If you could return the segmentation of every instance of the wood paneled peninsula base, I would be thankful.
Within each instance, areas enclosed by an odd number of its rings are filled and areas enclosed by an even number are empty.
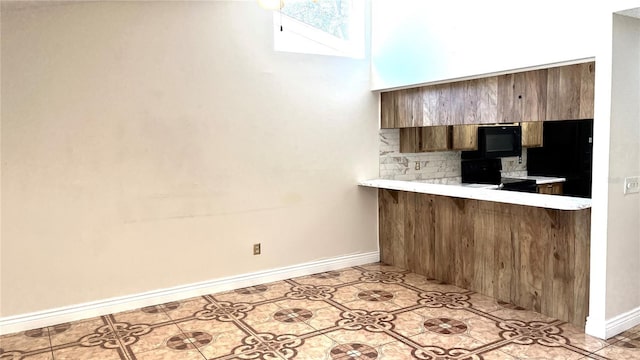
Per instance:
[[[588,307],[590,220],[590,209],[572,210],[560,210],[395,190],[379,189],[379,233],[381,260],[388,264],[408,269],[416,273],[499,299],[584,328]]]

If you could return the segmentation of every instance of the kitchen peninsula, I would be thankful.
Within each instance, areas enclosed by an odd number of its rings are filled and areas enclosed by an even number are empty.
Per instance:
[[[526,167],[529,150],[538,160],[540,151],[530,149],[543,147],[544,124],[593,118],[594,62],[576,64],[385,92],[381,92],[381,178],[362,181],[358,185],[377,189],[379,208],[379,242],[381,261],[441,281],[480,293],[584,328],[588,312],[591,208],[590,191],[590,152],[583,151],[589,158],[582,173],[590,192],[584,197],[574,192],[576,180],[558,173],[528,172]],[[504,126],[506,130],[517,128],[511,144],[506,154],[491,154],[478,130],[485,126]],[[482,167],[495,170],[497,182],[485,182],[494,186],[465,186],[465,163],[497,157],[497,162]],[[563,177],[557,192],[551,184],[533,183],[533,192],[506,191],[506,179],[528,175]],[[542,192],[561,194],[563,184],[567,193],[575,196],[549,195]],[[430,174],[413,172],[423,168],[434,169]],[[478,152],[477,156],[467,157],[465,151]],[[388,173],[399,168],[397,175]]]
[[[583,329],[588,309],[588,291],[590,231],[590,199],[467,187],[455,185],[428,184],[409,181],[377,180],[361,181],[359,185],[378,188],[379,210],[379,237],[381,261],[435,279],[484,294],[509,303],[569,322]]]

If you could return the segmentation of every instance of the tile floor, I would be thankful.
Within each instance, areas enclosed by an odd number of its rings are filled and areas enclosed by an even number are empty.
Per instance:
[[[506,304],[470,291],[428,280],[421,276],[396,268],[379,264],[372,264],[261,285],[89,319],[4,336],[0,338],[0,359],[55,360],[90,360],[239,359],[332,359],[337,360],[372,359],[487,360],[538,359],[640,359],[640,326],[605,342],[588,336],[572,325]]]

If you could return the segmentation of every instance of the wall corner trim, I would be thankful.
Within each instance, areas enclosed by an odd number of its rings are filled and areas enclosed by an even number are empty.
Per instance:
[[[160,304],[171,301],[176,301],[198,296],[276,281],[354,266],[377,262],[381,259],[378,251],[347,255],[268,270],[215,279],[207,281],[108,299],[19,315],[0,318],[0,335],[18,332],[73,321]]]

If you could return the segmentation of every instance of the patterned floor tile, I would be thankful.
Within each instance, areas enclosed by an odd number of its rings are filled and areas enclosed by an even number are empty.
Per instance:
[[[407,307],[417,305],[420,299],[419,293],[412,289],[408,289],[400,284],[363,283],[356,285],[362,291],[356,295],[360,300],[379,301],[389,301],[401,307]]]
[[[162,360],[175,359],[198,360],[249,360],[324,359],[328,360],[461,359],[467,360],[586,359],[610,360],[625,359],[640,359],[640,326],[605,341],[585,335],[582,329],[486,296],[410,273],[398,268],[377,263],[333,271],[146,307],[139,309],[0,337],[0,360],[98,359],[103,360]]]
[[[357,269],[364,269],[370,271],[396,272],[401,273],[409,273],[406,270],[401,268],[389,265],[382,263],[372,263],[374,264],[369,264],[361,266],[355,267]]]
[[[343,319],[342,315],[344,311],[340,309],[336,308],[332,306],[328,306],[313,311],[313,316],[306,321],[309,325],[318,330],[330,328],[338,325],[339,322]]]
[[[93,360],[97,359],[104,360],[122,360],[121,354],[122,350],[118,347],[114,348],[104,348],[99,346],[95,347],[72,346],[53,351],[54,359],[57,360]]]
[[[0,337],[0,359],[4,360],[6,358],[10,359],[13,357],[18,358],[18,354],[24,354],[28,353],[39,354],[47,354],[51,355],[51,345],[49,336],[49,332],[47,328],[40,328],[32,330],[8,335]]]
[[[354,343],[363,344],[374,348],[389,343],[397,341],[395,338],[384,332],[380,331],[358,331],[342,329],[337,330],[326,333],[325,335],[334,341],[339,344],[347,344]]]
[[[177,306],[173,306],[170,308],[165,308],[163,309],[167,316],[168,316],[174,321],[178,320],[187,319],[195,317],[198,312],[205,310],[205,307],[211,303],[211,301],[209,301],[204,297],[197,297],[184,300],[176,303]]]
[[[305,322],[302,320],[307,316],[308,312],[300,311],[297,308],[292,311],[283,310],[276,315],[276,320],[272,321],[255,324],[251,324],[251,328],[258,333],[271,333],[279,335],[290,334],[297,335],[301,335],[313,332],[316,330]],[[292,317],[293,314],[296,317]]]
[[[492,350],[490,351],[481,353],[482,359],[485,360],[519,360],[519,359],[499,350]]]
[[[526,344],[510,343],[500,348],[501,351],[522,360],[536,359],[571,360],[577,360],[589,355],[578,352],[559,346],[546,346],[535,343]]]
[[[431,280],[423,283],[409,284],[414,287],[427,292],[433,291],[445,293],[470,293],[470,291],[453,285],[439,282]]]
[[[257,285],[255,286],[247,287],[230,291],[225,292],[211,295],[218,301],[223,301],[237,303],[243,302],[247,303],[263,301],[265,300],[264,294],[268,289],[266,285]]]
[[[555,319],[549,317],[532,311],[524,310],[502,309],[490,313],[491,315],[507,320],[536,321],[551,323],[555,321]]]
[[[476,293],[468,294],[469,298],[468,302],[471,304],[471,307],[478,310],[486,313],[490,313],[502,309],[498,303],[494,298]]]
[[[128,328],[134,325],[138,325],[145,324],[149,325],[154,324],[168,324],[172,322],[171,318],[166,313],[155,306],[153,307],[118,313],[111,315],[113,321],[112,325],[117,331],[119,327]]]
[[[267,290],[261,294],[266,299],[270,300],[278,298],[283,298],[286,294],[290,292],[292,288],[292,284],[284,281],[274,282],[265,284],[264,286],[267,286]]]
[[[394,341],[380,346],[376,349],[377,355],[375,358],[377,360],[399,360],[412,359],[414,358],[412,354],[414,348],[402,342],[398,341]]]
[[[451,323],[452,327],[441,327],[439,323],[434,321],[429,327],[428,325],[429,330],[409,338],[413,342],[422,346],[425,353],[441,356],[444,354],[437,349],[452,349],[454,348],[470,350],[481,347],[484,343],[470,337],[466,333],[466,329],[454,327],[456,325]],[[429,349],[433,347],[435,349]]]
[[[131,331],[120,331],[118,334],[121,344],[126,345],[135,353],[139,353],[154,350],[165,349],[171,338],[182,335],[181,329],[176,325],[171,323],[160,326],[151,326],[145,325],[133,326]]]
[[[370,311],[392,311],[400,308],[401,307],[392,301],[395,295],[392,291],[383,290],[385,287],[378,284],[370,284],[373,290],[363,290],[357,287],[353,286],[344,287],[337,290],[333,297],[334,300],[341,303],[345,306],[351,309],[360,309]]]
[[[339,271],[330,271],[311,275],[292,279],[294,281],[299,284],[318,285],[336,286],[337,285],[358,281],[362,274],[360,271],[350,268]]]
[[[51,343],[54,348],[64,345],[77,344],[84,346],[117,346],[117,336],[110,323],[111,322],[107,316],[94,318],[58,325],[58,332],[50,332]]]
[[[561,342],[570,344],[574,346],[579,348],[584,349],[590,352],[595,352],[604,348],[609,345],[607,342],[591,336],[585,334],[582,330],[571,324],[566,323],[558,326],[558,328],[562,331],[559,335],[564,339]]]
[[[632,360],[640,360],[640,349],[636,348],[629,348],[621,346],[616,346],[615,345],[608,346],[594,353],[590,356],[595,359],[599,359],[595,355],[606,357],[605,358],[619,360],[617,359]]]
[[[332,360],[330,352],[331,349],[338,345],[335,341],[326,336],[318,335],[304,340],[304,342],[295,348],[295,355],[291,358],[298,360]]]
[[[192,320],[194,321],[183,322],[178,324],[184,335],[181,340],[177,338],[169,344],[176,344],[180,341],[190,339],[194,346],[207,358],[211,358],[234,353],[234,349],[242,345],[243,339],[248,338],[247,329],[243,329],[237,326],[232,322],[204,321]]]
[[[0,359],[5,360],[53,360],[53,354],[50,350],[46,352],[42,353],[37,353],[26,354],[14,351],[8,352],[4,352],[0,349]]]
[[[184,360],[202,360],[207,359],[196,349],[175,350],[171,349],[158,349],[160,350],[147,351],[149,352],[136,353],[136,360],[173,360],[177,359]]]

